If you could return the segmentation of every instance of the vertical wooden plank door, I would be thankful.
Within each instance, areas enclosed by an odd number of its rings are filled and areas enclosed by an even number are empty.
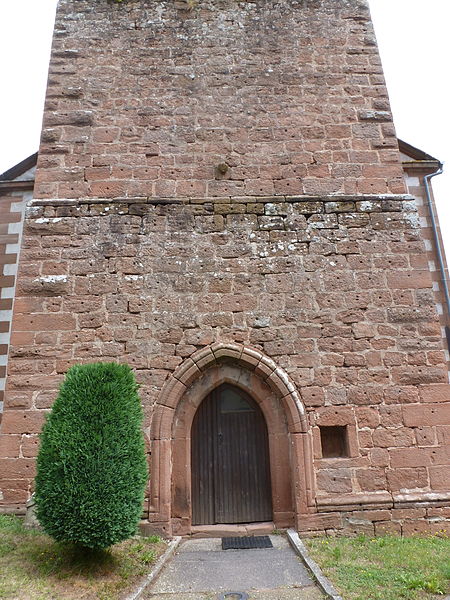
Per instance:
[[[225,384],[214,390],[203,400],[194,418],[191,435],[192,511],[192,525],[227,523],[246,523],[272,520],[272,510],[269,455],[267,427],[264,416],[258,406],[250,397],[237,387]]]

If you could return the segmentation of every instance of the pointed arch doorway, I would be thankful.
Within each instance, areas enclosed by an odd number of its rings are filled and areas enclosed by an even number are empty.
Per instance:
[[[192,524],[199,525],[261,522],[273,520],[271,482],[267,425],[263,413],[257,404],[249,395],[239,388],[230,384],[222,384],[209,393],[199,406],[193,421],[191,435],[191,460]]]

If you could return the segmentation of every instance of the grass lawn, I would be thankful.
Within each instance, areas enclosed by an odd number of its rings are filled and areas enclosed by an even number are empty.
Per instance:
[[[361,535],[355,538],[317,538],[305,540],[305,544],[314,559],[333,583],[345,600],[432,600],[450,592],[450,538],[441,536],[417,537],[402,538],[390,536],[374,538]]]
[[[40,531],[24,529],[20,519],[12,516],[0,515],[0,599],[20,600],[54,600],[61,599],[94,600],[114,600],[122,598],[127,591],[131,591],[141,578],[151,570],[151,565],[166,550],[167,544],[157,536],[146,538],[135,538],[116,545],[107,551],[80,554],[73,549],[58,544]]]

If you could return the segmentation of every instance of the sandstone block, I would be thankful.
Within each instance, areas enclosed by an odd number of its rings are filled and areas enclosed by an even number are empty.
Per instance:
[[[405,425],[409,427],[431,426],[440,425],[450,425],[450,405],[445,403],[437,404],[431,404],[419,405],[413,405],[403,406],[403,420]]]
[[[419,488],[426,488],[428,485],[428,473],[426,468],[422,467],[416,468],[395,468],[397,469],[387,471],[387,478],[390,490],[395,491],[402,491]]]

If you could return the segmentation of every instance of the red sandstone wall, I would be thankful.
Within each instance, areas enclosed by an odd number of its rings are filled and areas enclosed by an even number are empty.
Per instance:
[[[398,502],[435,491],[440,498],[448,489],[448,436],[450,429],[446,362],[427,267],[417,268],[424,251],[412,203],[404,200],[275,198],[270,202],[253,196],[245,203],[217,201],[167,204],[147,202],[111,203],[35,201],[27,224],[15,312],[13,344],[2,438],[19,442],[26,433],[21,457],[1,461],[20,485],[31,484],[35,444],[45,409],[51,405],[63,373],[76,361],[124,360],[135,366],[146,410],[146,428],[150,425],[152,408],[167,378],[181,362],[199,348],[216,341],[234,341],[260,349],[288,372],[301,394],[314,435],[318,509],[332,514],[314,521],[311,528],[339,527],[343,517],[336,509],[337,498],[347,506],[360,503],[391,508]],[[317,425],[348,425],[352,454],[344,459],[322,459]]]
[[[401,193],[405,191],[383,74],[366,2],[358,0],[270,0],[262,2],[200,1],[191,11],[185,2],[132,0],[122,3],[62,0],[58,9],[35,196],[45,198],[148,196],[204,197],[242,195],[357,193]],[[223,175],[216,167],[223,162],[230,167]]]
[[[148,438],[155,402],[165,403],[160,391],[175,369],[194,352],[217,341],[242,344],[263,352],[290,375],[306,408],[313,453],[312,504],[301,506],[301,530],[350,529],[363,519],[371,532],[393,516],[393,529],[409,532],[419,518],[427,530],[445,523],[450,490],[448,474],[450,421],[447,368],[419,221],[411,198],[401,195],[405,188],[379,60],[365,3],[333,0],[268,3],[206,3],[191,11],[172,3],[132,1],[120,5],[63,0],[59,7],[37,179],[37,197],[28,215],[19,277],[1,443],[13,449],[1,461],[3,505],[20,507],[32,484],[37,435],[64,372],[76,361],[124,360],[136,368],[146,412],[146,433]],[[318,427],[347,426],[348,457],[323,459]],[[171,485],[169,466],[156,475]],[[169,496],[164,505],[166,521],[171,516]],[[152,521],[163,520],[161,513],[149,512]],[[216,169],[220,162],[229,165],[225,174]],[[163,447],[171,445],[168,432]]]

